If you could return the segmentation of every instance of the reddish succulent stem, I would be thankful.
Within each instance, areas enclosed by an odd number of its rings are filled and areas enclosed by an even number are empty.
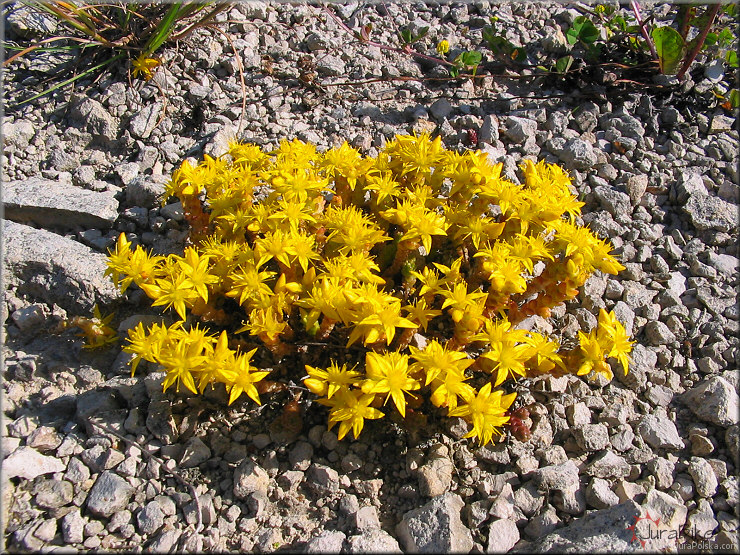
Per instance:
[[[705,25],[697,39],[695,46],[688,56],[685,59],[682,68],[676,76],[679,80],[683,77],[698,54],[703,46],[707,35],[721,6],[721,3],[716,3],[710,9],[708,18]]]
[[[654,59],[658,60],[658,55],[654,44],[648,32],[644,22],[642,18],[641,11],[637,0],[631,0],[630,4],[642,34],[646,41],[650,49],[652,55]]]

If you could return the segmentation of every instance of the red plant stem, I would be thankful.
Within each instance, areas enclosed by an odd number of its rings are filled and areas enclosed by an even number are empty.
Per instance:
[[[642,34],[646,41],[650,49],[652,55],[657,61],[658,55],[655,46],[648,32],[642,19],[641,14],[640,8],[637,0],[631,0],[630,4],[634,13]]]
[[[432,62],[449,66],[454,67],[455,64],[444,59],[423,54],[410,49],[402,49],[369,40],[359,39],[363,43],[385,50],[402,54],[406,54]],[[335,14],[327,7],[324,7],[324,11],[330,15],[345,31],[357,38],[357,34],[351,29]]]
[[[690,53],[688,57],[685,58],[682,68],[676,76],[679,80],[683,77],[698,54],[704,44],[707,35],[721,6],[721,3],[716,3],[711,7],[706,25],[705,25],[696,41],[696,45]]]

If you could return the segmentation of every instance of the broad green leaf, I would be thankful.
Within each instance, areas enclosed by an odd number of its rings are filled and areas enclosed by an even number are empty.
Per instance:
[[[482,61],[482,56],[480,52],[476,51],[466,51],[462,57],[462,61],[464,65],[469,66],[477,65]]]
[[[733,33],[729,27],[724,27],[718,35],[718,41],[721,46],[729,46],[734,39]]]
[[[568,44],[573,45],[578,41],[578,32],[574,29],[576,28],[571,27],[566,33],[566,39],[568,43]]]
[[[740,92],[736,89],[732,89],[729,96],[729,101],[732,108],[736,108],[740,107]]]
[[[555,68],[558,73],[566,73],[571,67],[574,60],[572,56],[568,55],[560,58],[556,61]]]
[[[671,27],[667,26],[654,28],[651,34],[656,50],[660,67],[661,73],[668,75],[673,75],[677,73],[685,48],[685,44],[679,33]]]
[[[738,66],[738,57],[737,52],[733,50],[729,50],[726,54],[725,58],[728,65],[731,67],[737,68]]]
[[[429,29],[429,26],[425,26],[420,29],[419,33],[415,36],[413,38],[411,42],[415,42],[420,40],[425,37],[428,33]]]
[[[401,34],[402,41],[406,44],[410,44],[412,41],[412,34],[410,30],[408,29],[403,29],[400,34]]]
[[[706,34],[705,40],[701,50],[703,50],[708,47],[710,47],[714,45],[718,42],[718,36],[716,33],[710,32]]]
[[[571,29],[575,31],[575,35],[577,39],[582,41],[587,44],[590,44],[596,41],[600,35],[598,30],[591,21],[591,20],[584,16],[577,16],[574,21]]]

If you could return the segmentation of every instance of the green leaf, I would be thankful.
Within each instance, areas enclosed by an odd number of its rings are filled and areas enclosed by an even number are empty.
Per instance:
[[[456,77],[459,75],[459,68],[455,67],[450,67],[450,69],[449,69],[451,77],[455,78]]]
[[[725,60],[730,67],[738,68],[738,56],[736,51],[732,50],[728,50],[725,56]]]
[[[578,32],[574,29],[576,28],[571,27],[566,33],[566,40],[570,45],[574,45],[578,40]]]
[[[573,56],[568,55],[560,58],[556,61],[555,68],[557,72],[562,74],[567,72],[570,68],[574,60]]]
[[[705,40],[701,50],[703,50],[708,47],[714,46],[718,41],[718,36],[716,33],[710,32],[706,34]]]
[[[590,44],[599,39],[600,35],[599,31],[591,21],[591,20],[584,16],[579,16],[574,19],[573,25],[568,32],[574,31],[575,39],[583,41],[586,44]],[[575,40],[572,42],[568,39],[571,44],[575,44]],[[570,35],[566,34],[566,38]]]
[[[481,53],[477,51],[466,51],[462,56],[462,63],[466,66],[472,66],[480,64],[482,57]]]
[[[415,42],[420,40],[425,37],[428,33],[429,29],[429,26],[425,26],[420,29],[419,33],[415,36],[413,38],[411,42]]]
[[[660,67],[661,73],[668,75],[673,75],[677,73],[685,48],[684,40],[676,30],[668,26],[654,28],[651,34],[656,50]]]
[[[410,44],[412,41],[412,35],[411,30],[403,28],[400,33],[402,40],[404,44]]]
[[[729,27],[724,27],[718,35],[718,41],[720,45],[725,47],[730,45],[734,39],[733,33]]]
[[[729,96],[729,101],[732,108],[736,108],[740,107],[740,92],[736,89],[732,89]]]

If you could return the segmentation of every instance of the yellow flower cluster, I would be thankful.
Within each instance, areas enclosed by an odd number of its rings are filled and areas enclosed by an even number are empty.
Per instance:
[[[130,332],[127,351],[136,354],[134,366],[142,359],[162,365],[168,373],[163,388],[182,383],[193,393],[218,382],[226,385],[232,403],[243,392],[259,403],[257,383],[269,374],[250,365],[255,349],[242,354],[235,334],[253,335],[277,360],[294,355],[296,342],[322,343],[334,337],[359,354],[354,369],[329,360],[323,367],[308,366],[304,383],[329,409],[329,427],[339,424],[340,439],[351,430],[357,438],[366,420],[380,418],[389,399],[401,416],[422,406],[425,391],[432,404],[471,423],[470,436],[485,444],[506,425],[515,396],[497,388],[509,380],[549,372],[610,375],[607,359],[612,356],[626,371],[632,343],[613,314],[602,311],[597,330],[580,335],[580,346],[565,352],[555,339],[516,327],[529,315],[549,316],[551,308],[574,297],[594,270],[614,274],[623,268],[610,253],[610,245],[576,222],[582,204],[573,196],[568,175],[558,166],[523,161],[523,185],[501,178],[502,164],[492,164],[482,152],[455,153],[425,135],[395,137],[376,158],[366,158],[346,144],[323,153],[300,141],[284,142],[269,154],[253,144],[232,143],[227,154],[217,159],[208,157],[195,167],[185,161],[167,184],[167,195],[179,197],[191,226],[191,242],[182,255],[153,256],[121,236],[109,258],[108,274],[122,290],[136,283],[158,306],[173,309],[181,320],[171,326],[138,326]],[[185,322],[188,312],[220,331],[213,334]],[[408,345],[420,328],[429,339],[423,348]]]

